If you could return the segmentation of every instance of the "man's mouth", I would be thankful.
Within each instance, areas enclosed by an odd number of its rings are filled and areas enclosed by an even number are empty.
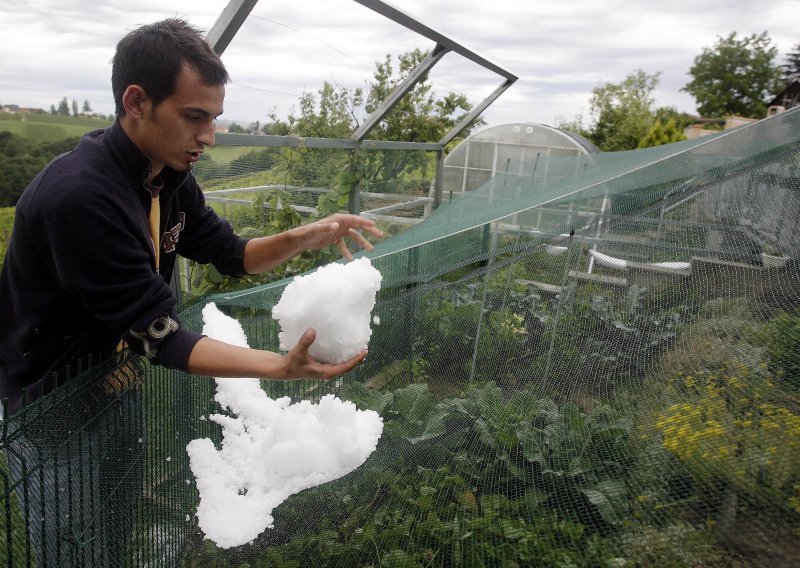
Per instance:
[[[192,152],[188,152],[188,153],[190,157],[190,161],[193,163],[199,161],[200,155],[203,153],[200,151],[190,151]]]

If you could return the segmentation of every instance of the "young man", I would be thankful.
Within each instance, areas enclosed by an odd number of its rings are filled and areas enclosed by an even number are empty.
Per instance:
[[[233,346],[183,328],[176,314],[176,299],[169,287],[178,253],[201,263],[212,263],[224,274],[239,276],[267,271],[305,250],[337,245],[346,258],[352,258],[344,239],[353,239],[361,248],[372,249],[360,231],[382,236],[372,221],[343,213],[272,236],[246,240],[234,235],[231,226],[208,207],[190,170],[206,147],[214,145],[214,121],[222,112],[228,72],[198,31],[183,20],[173,18],[134,30],[119,42],[111,69],[117,119],[112,127],[87,134],[73,151],[55,159],[30,183],[17,204],[14,228],[0,277],[0,398],[8,398],[9,415],[52,389],[78,361],[109,359],[123,340],[130,350],[145,356],[154,364],[214,377],[255,377],[278,380],[312,378],[327,379],[350,370],[364,358],[365,352],[342,364],[321,364],[307,353],[316,336],[310,329],[287,355]],[[59,491],[73,495],[75,503],[91,498],[91,490],[65,481],[81,473],[86,447],[115,449],[137,441],[108,442],[106,433],[80,427],[84,450],[63,449],[74,441],[53,442],[57,435],[45,427],[39,440],[18,438],[8,445],[9,468],[16,479],[30,477],[19,498],[31,518],[31,544],[44,564],[73,553],[94,537],[102,544],[112,529],[76,527],[73,519],[48,520],[44,504],[61,498]],[[79,561],[112,565],[120,559],[97,551]],[[128,413],[134,422],[139,404],[124,396],[117,414]],[[126,373],[111,375],[111,391],[125,391]],[[129,504],[117,503],[116,516],[130,516]],[[36,459],[44,473],[28,476]],[[113,456],[122,471],[126,465],[123,457]],[[91,473],[102,484],[103,471]],[[79,546],[63,548],[70,538]],[[116,536],[128,530],[115,525]],[[102,425],[109,412],[96,423]]]
[[[311,329],[288,355],[234,347],[184,329],[175,314],[176,300],[169,287],[177,253],[202,263],[212,262],[222,273],[235,276],[265,272],[304,251],[337,244],[346,258],[352,258],[343,239],[351,238],[363,248],[372,248],[359,230],[381,236],[372,221],[352,215],[336,215],[280,234],[246,241],[235,236],[228,224],[205,205],[203,195],[190,172],[205,148],[214,144],[214,120],[222,113],[227,75],[224,66],[197,31],[181,20],[170,19],[133,31],[119,43],[112,67],[112,83],[118,119],[112,127],[88,134],[72,152],[54,160],[32,182],[17,204],[14,229],[0,277],[0,398],[9,398],[11,413],[19,408],[25,388],[28,402],[51,389],[52,377],[68,364],[93,353],[95,361],[111,354],[120,340],[155,363],[203,375],[277,379],[330,378],[353,368],[364,354],[340,365],[322,365],[307,355],[315,334]],[[155,200],[160,206],[160,225],[153,236],[147,225]]]

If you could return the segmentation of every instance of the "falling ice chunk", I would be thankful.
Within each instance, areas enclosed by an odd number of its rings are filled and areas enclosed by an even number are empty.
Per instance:
[[[374,315],[372,319],[374,325],[380,325],[380,318],[378,315]]]

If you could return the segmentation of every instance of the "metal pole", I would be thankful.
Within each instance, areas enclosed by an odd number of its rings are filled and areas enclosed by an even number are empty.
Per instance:
[[[217,54],[221,55],[227,47],[256,4],[258,0],[230,0],[230,1],[206,36],[208,43]]]
[[[443,182],[444,160],[444,154],[443,150],[436,150],[436,167],[434,191],[434,201],[433,205],[435,210],[440,205],[442,200]]]

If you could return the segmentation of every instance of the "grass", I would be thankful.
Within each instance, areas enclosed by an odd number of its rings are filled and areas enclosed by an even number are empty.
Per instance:
[[[0,131],[7,131],[36,143],[53,142],[72,137],[80,136],[92,130],[109,126],[112,122],[106,119],[77,117],[43,114],[39,115],[20,113],[0,113]]]
[[[256,150],[263,149],[258,147],[234,146],[218,146],[207,149],[206,152],[213,160],[215,164],[227,164],[239,157],[245,154]]]
[[[2,482],[3,497],[0,501],[0,533],[3,537],[4,541],[0,548],[0,565],[12,567],[25,566],[27,549],[25,534],[25,520],[19,505],[17,495],[14,491],[7,490],[14,481],[8,470],[5,455],[0,458],[0,478]],[[10,536],[10,543],[7,541]]]
[[[242,176],[231,176],[218,180],[206,180],[201,182],[202,188],[206,191],[247,187],[254,187],[264,185],[269,185],[283,183],[282,179],[276,179],[276,174],[270,171],[259,172]]]
[[[13,225],[15,211],[15,207],[5,207],[0,209],[0,265],[2,265],[9,238],[10,238]]]

